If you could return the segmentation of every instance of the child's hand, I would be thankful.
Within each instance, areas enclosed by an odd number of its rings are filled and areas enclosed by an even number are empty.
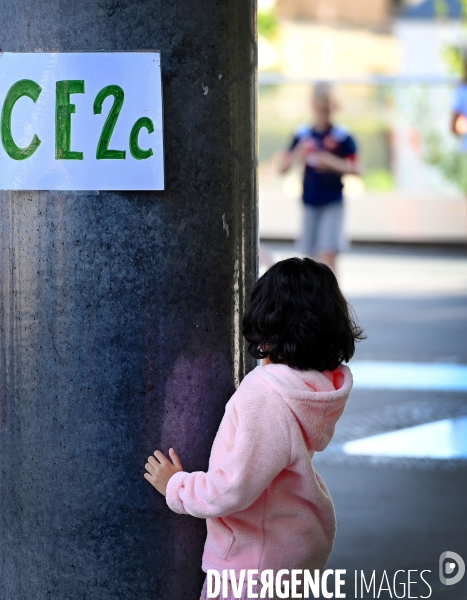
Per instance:
[[[322,171],[332,169],[335,165],[335,161],[336,157],[330,153],[325,151],[319,151],[307,157],[307,164],[308,164],[317,170]]]
[[[323,172],[332,171],[340,174],[351,173],[355,172],[355,170],[351,163],[346,159],[341,158],[329,152],[324,151],[320,151],[310,155],[307,159],[307,164],[308,164],[318,171]]]
[[[161,451],[157,450],[154,452],[154,456],[150,456],[145,466],[147,472],[144,476],[162,495],[166,496],[166,490],[169,479],[176,473],[184,470],[178,456],[171,447],[169,450],[169,455],[172,461],[171,463]]]
[[[304,140],[299,143],[293,151],[295,156],[299,161],[303,163],[307,162],[307,158],[317,152],[318,148],[314,140]]]

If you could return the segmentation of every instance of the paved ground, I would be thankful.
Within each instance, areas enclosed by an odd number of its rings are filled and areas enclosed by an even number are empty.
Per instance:
[[[374,597],[372,593],[355,595],[353,582],[354,570],[363,570],[367,579],[376,570],[376,596],[385,569],[390,581],[397,570],[406,571],[398,574],[397,582],[407,581],[408,570],[416,570],[409,575],[416,583],[411,586],[411,597],[428,597],[429,589],[420,579],[419,571],[426,569],[432,570],[424,575],[433,590],[430,597],[436,600],[467,600],[467,575],[456,586],[441,585],[438,575],[438,563],[441,552],[455,551],[467,562],[467,460],[400,459],[348,456],[341,449],[345,441],[446,418],[467,415],[467,395],[465,391],[452,391],[389,389],[355,389],[345,414],[337,427],[335,439],[328,449],[316,458],[316,465],[331,491],[338,515],[338,533],[329,568],[347,569],[347,598]],[[368,335],[368,340],[359,345],[355,360],[424,362],[467,365],[467,252],[458,250],[365,247],[355,249],[343,256],[339,266],[341,283]],[[276,260],[294,254],[292,245],[264,244]],[[395,592],[381,591],[379,598],[410,597],[400,582]]]

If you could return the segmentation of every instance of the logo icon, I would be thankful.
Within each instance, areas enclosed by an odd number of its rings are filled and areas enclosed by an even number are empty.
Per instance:
[[[454,552],[446,551],[441,554],[439,561],[439,575],[441,583],[445,585],[453,585],[458,583],[463,577],[465,573],[465,563],[461,556]],[[457,569],[457,573],[452,577],[448,577]]]

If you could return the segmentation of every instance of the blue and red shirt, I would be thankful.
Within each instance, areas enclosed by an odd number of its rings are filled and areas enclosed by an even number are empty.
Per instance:
[[[467,117],[467,83],[463,83],[458,86],[455,92],[455,97],[453,107],[453,111],[458,114],[460,114]],[[467,135],[463,135],[461,138],[461,149],[463,152],[467,151]]]
[[[321,171],[314,168],[312,156],[314,152],[323,151],[329,152],[340,158],[356,160],[357,147],[354,139],[343,127],[330,126],[328,130],[323,132],[316,131],[314,127],[306,126],[298,129],[289,148],[290,152],[301,142],[305,144],[306,158],[303,186],[303,200],[305,204],[316,206],[323,206],[335,202],[342,202],[343,198],[342,189],[343,191],[342,175],[333,171]]]

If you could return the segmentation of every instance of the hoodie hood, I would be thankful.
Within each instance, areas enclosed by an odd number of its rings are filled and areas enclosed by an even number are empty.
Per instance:
[[[349,367],[341,365],[336,370],[320,372],[313,370],[299,370],[283,364],[268,364],[263,366],[259,366],[253,371],[281,396],[291,410],[301,427],[307,446],[310,450],[323,451],[329,443],[334,433],[335,425],[343,412],[351,390],[353,382],[352,375]]]

